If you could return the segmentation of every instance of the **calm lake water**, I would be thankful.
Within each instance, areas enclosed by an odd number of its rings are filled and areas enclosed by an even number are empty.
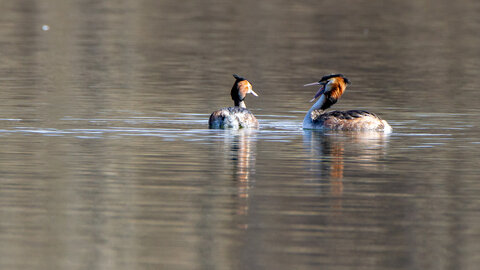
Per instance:
[[[478,269],[480,262],[480,72],[480,1],[248,1],[235,3],[222,1],[41,1],[1,1],[0,7],[0,269]],[[387,119],[394,129],[393,134],[302,131],[301,124],[316,89],[301,87],[329,73],[343,73],[353,82],[334,109],[367,109]],[[260,121],[260,130],[208,130],[207,122],[210,112],[233,103],[228,95],[234,81],[232,72],[250,79],[259,97],[248,96],[245,102]]]

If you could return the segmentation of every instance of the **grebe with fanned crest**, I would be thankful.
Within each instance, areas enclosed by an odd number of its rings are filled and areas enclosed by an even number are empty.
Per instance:
[[[392,128],[386,121],[381,119],[380,117],[373,113],[362,110],[336,111],[325,112],[325,110],[334,105],[343,94],[347,86],[350,82],[344,75],[340,74],[325,75],[317,82],[304,85],[305,86],[320,85],[320,88],[311,101],[311,102],[320,97],[314,104],[307,113],[302,124],[304,129],[315,129],[338,130],[352,131],[371,130],[391,132]]]

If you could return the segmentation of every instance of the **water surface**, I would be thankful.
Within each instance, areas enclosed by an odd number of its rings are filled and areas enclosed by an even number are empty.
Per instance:
[[[376,1],[284,1],[229,3],[214,0],[183,3],[176,1],[94,1],[76,4],[59,1],[36,2],[27,0],[1,4],[0,29],[0,142],[0,269],[476,269],[480,261],[480,181],[479,96],[476,89],[479,84],[480,5],[473,1],[446,2],[406,1],[388,4]],[[300,125],[316,89],[300,87],[329,73],[343,72],[353,82],[335,109],[366,109],[382,116],[394,127],[392,134],[303,131]],[[260,97],[248,97],[246,103],[260,121],[260,130],[208,130],[206,121],[212,111],[231,104],[229,94],[235,73],[247,77]]]

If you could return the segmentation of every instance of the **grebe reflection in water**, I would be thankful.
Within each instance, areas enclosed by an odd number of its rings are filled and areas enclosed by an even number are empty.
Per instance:
[[[227,163],[226,166],[231,166],[232,174],[232,182],[237,188],[236,212],[239,217],[238,222],[239,229],[248,229],[248,218],[249,202],[250,200],[249,195],[255,181],[256,145],[257,130],[253,129],[241,129],[239,130],[229,130],[225,131],[224,144],[224,148],[223,153],[228,154],[223,160]]]
[[[312,178],[318,179],[320,184],[318,192],[323,193],[327,193],[332,196],[332,207],[341,209],[344,186],[343,180],[346,172],[350,172],[350,177],[365,174],[370,174],[375,171],[384,170],[384,164],[378,161],[386,155],[387,147],[389,140],[389,134],[374,131],[368,132],[323,131],[309,130],[304,130],[303,139],[303,145],[309,156],[308,171],[313,173]],[[323,190],[325,180],[328,180],[329,191]]]

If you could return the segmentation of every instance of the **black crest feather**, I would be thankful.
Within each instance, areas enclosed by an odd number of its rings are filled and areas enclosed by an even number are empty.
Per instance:
[[[246,80],[246,79],[242,77],[237,75],[238,74],[233,74],[233,76],[237,81],[241,81]]]
[[[351,84],[351,83],[348,78],[347,78],[342,74],[333,74],[329,75],[326,75],[322,77],[319,81],[319,82],[323,82],[331,78],[338,77],[342,77],[340,78],[344,79],[345,83],[350,84]]]

